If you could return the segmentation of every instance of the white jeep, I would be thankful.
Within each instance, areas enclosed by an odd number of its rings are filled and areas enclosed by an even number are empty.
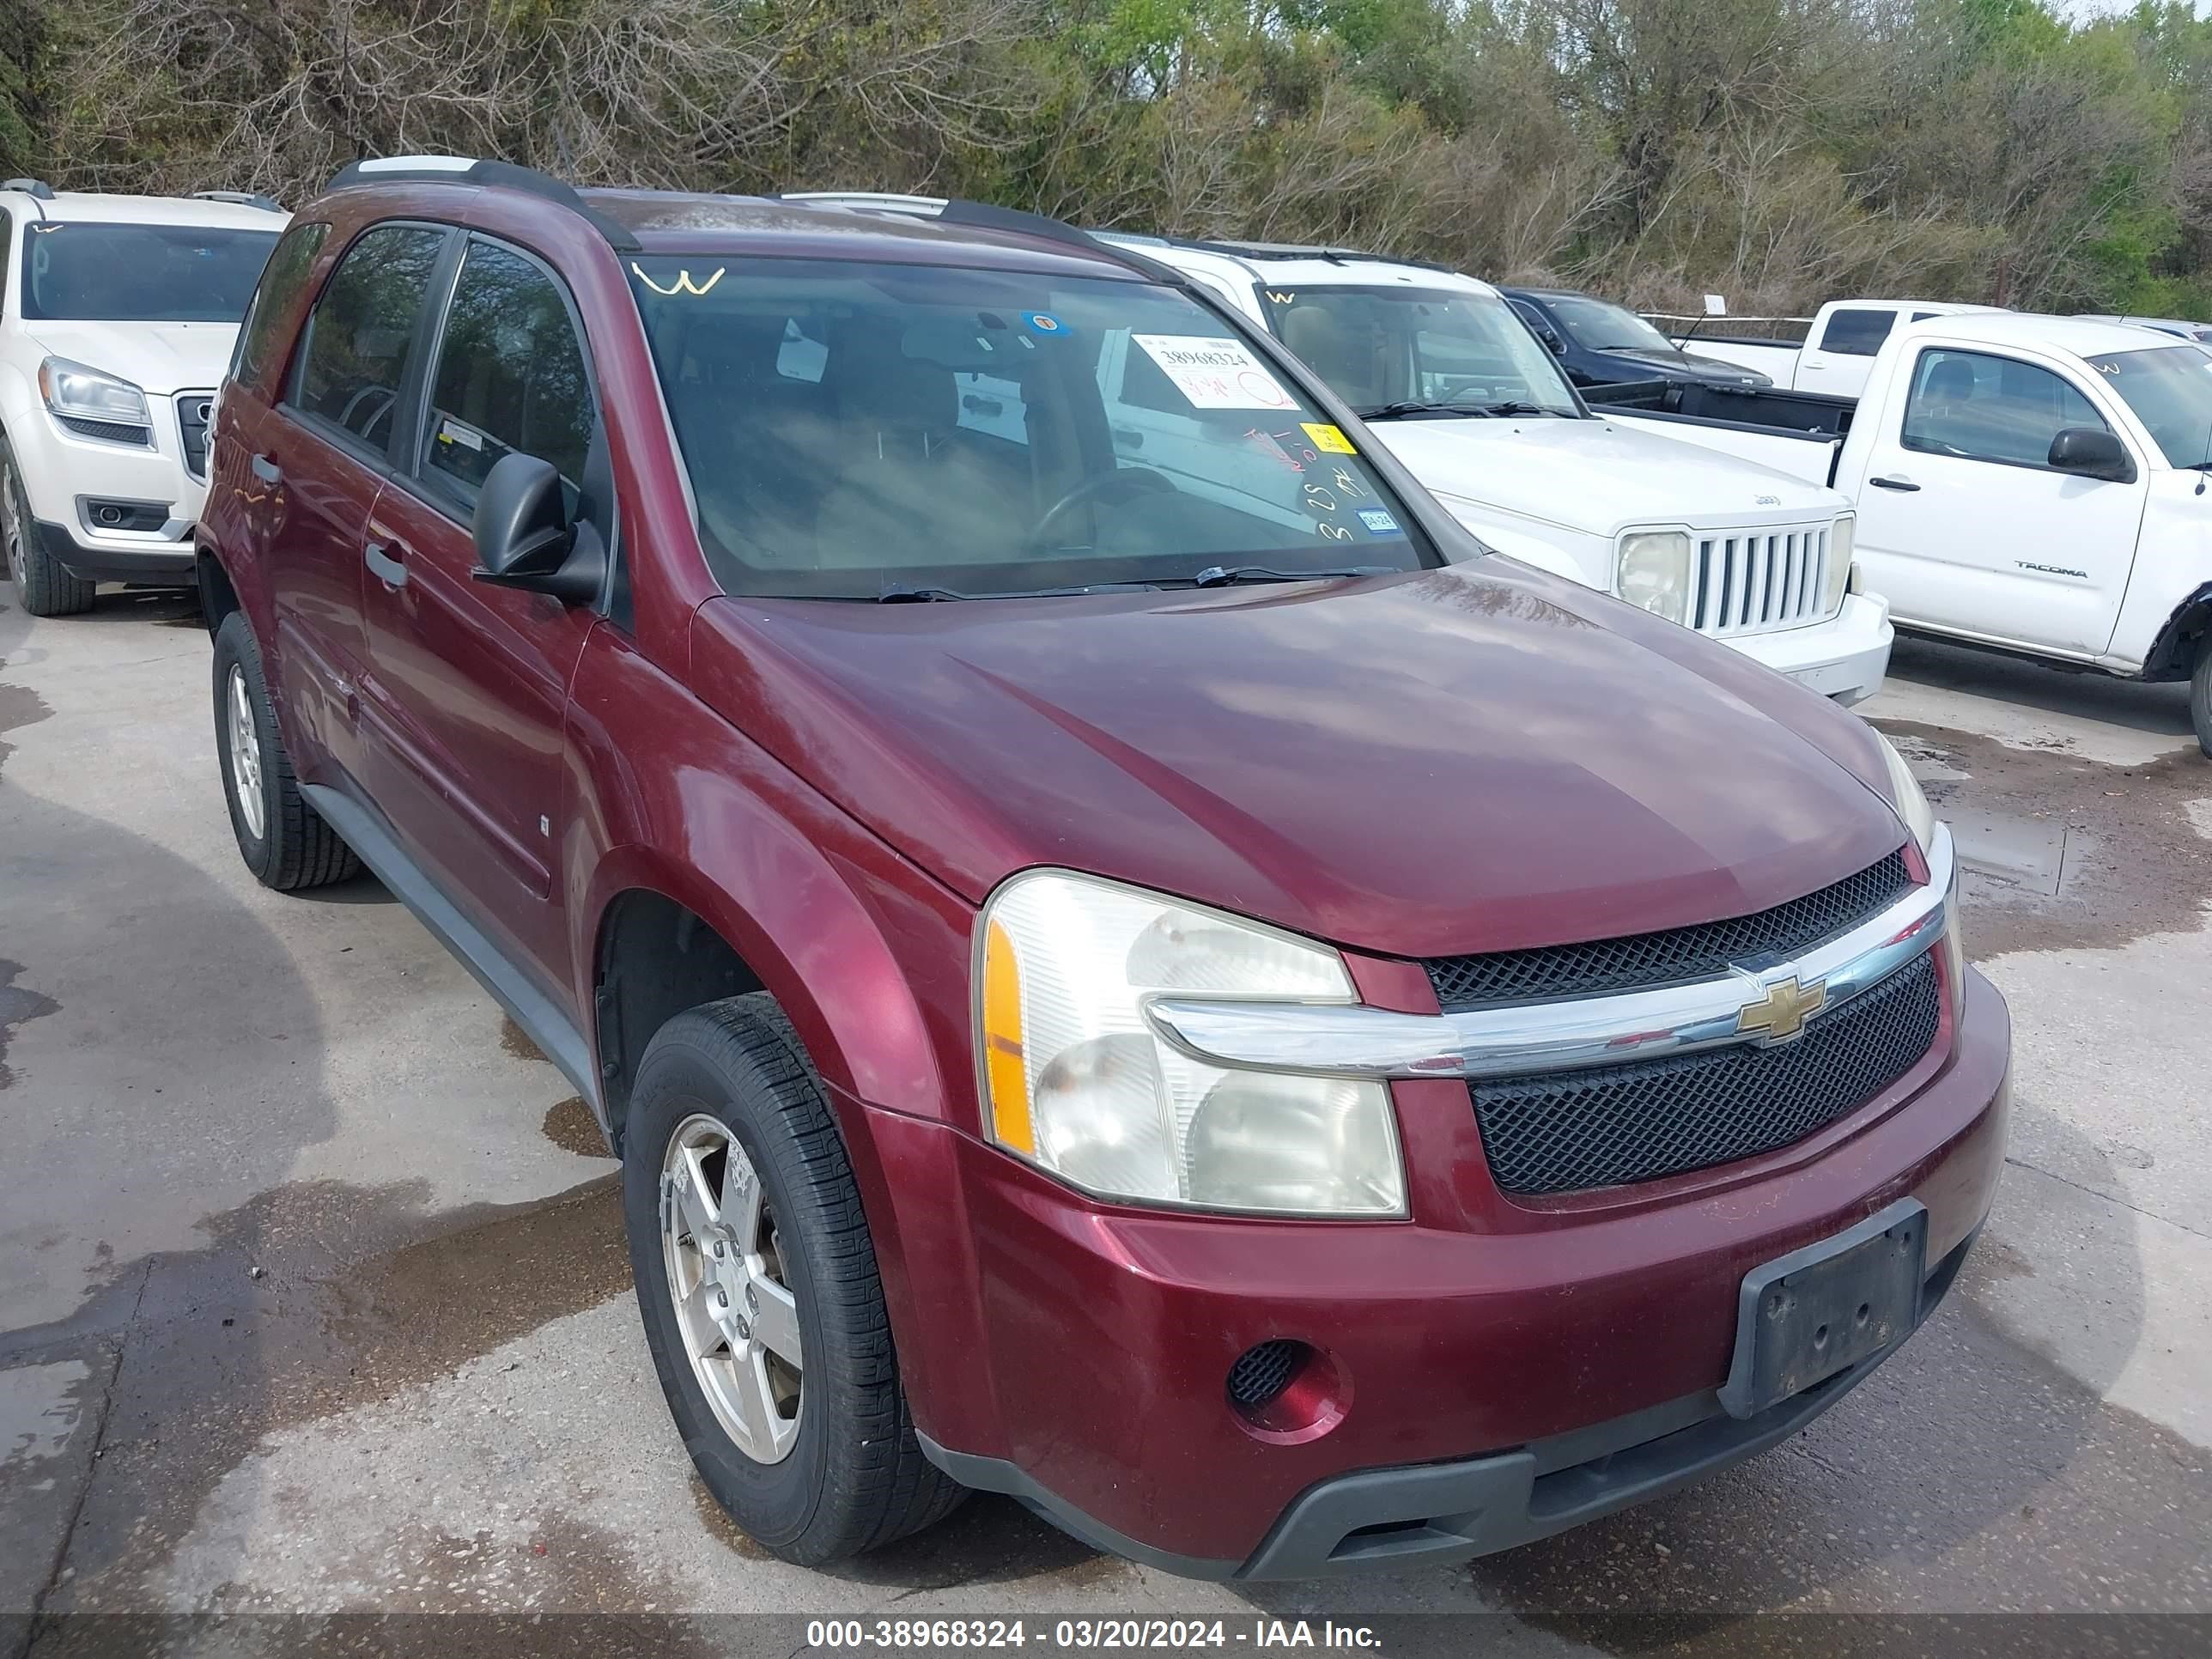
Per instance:
[[[33,616],[70,615],[88,609],[100,580],[189,587],[195,578],[191,530],[204,499],[212,402],[233,349],[240,319],[288,216],[269,199],[223,191],[183,198],[57,191],[33,179],[0,183],[0,544],[18,602]]]

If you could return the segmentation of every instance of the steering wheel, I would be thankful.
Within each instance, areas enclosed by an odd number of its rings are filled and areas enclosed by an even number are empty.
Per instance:
[[[1121,468],[1093,475],[1068,490],[1039,519],[1024,539],[1024,548],[1032,550],[1048,544],[1052,537],[1058,532],[1062,520],[1079,507],[1100,497],[1125,491],[1135,494],[1176,493],[1176,485],[1163,474],[1148,467]]]

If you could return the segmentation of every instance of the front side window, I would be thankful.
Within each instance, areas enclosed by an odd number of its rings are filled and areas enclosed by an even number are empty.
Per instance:
[[[2108,428],[2088,400],[2057,374],[2037,365],[1986,353],[1933,349],[1923,351],[1915,368],[1903,422],[1900,442],[1908,450],[2019,465],[2045,466],[2052,438],[2068,428]]]
[[[258,377],[270,348],[275,330],[307,278],[330,231],[328,223],[295,224],[284,234],[264,268],[238,337],[228,376],[234,380],[250,380]]]
[[[407,358],[448,233],[422,226],[384,225],[367,231],[343,257],[325,289],[310,319],[292,403],[376,450],[386,447]]]
[[[25,319],[119,322],[237,322],[243,316],[278,234],[274,231],[48,220],[28,224],[24,240],[22,313]]]
[[[2212,355],[2196,346],[2182,345],[2108,355],[2087,360],[2144,424],[2170,466],[2186,469],[2212,467]]]
[[[633,284],[696,503],[702,540],[726,589],[742,593],[874,600],[931,588],[977,598],[1102,585],[1185,583],[1210,567],[1253,564],[1290,574],[1435,563],[1401,503],[1342,433],[1222,317],[1175,289],[1147,283],[965,269],[800,260],[654,257],[632,262]]]
[[[435,361],[421,460],[421,475],[465,510],[472,509],[482,483],[499,458],[515,452],[550,462],[568,484],[572,507],[581,482],[596,421],[594,399],[585,354],[563,293],[543,267],[518,252],[476,238],[465,252]]]
[[[1893,326],[1895,313],[1885,309],[1850,308],[1834,311],[1823,334],[1820,349],[1833,354],[1875,356]]]
[[[1270,320],[1279,338],[1364,417],[1395,404],[1413,402],[1464,407],[1469,413],[1545,413],[1577,417],[1582,411],[1555,362],[1503,301],[1485,293],[1397,287],[1332,286],[1267,291]]]
[[[1651,323],[1624,307],[1582,295],[1550,295],[1548,305],[1567,332],[1584,349],[1595,351],[1633,350],[1679,355],[1674,343]]]

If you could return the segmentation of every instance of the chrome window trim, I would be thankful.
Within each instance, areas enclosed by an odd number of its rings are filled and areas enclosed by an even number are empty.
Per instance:
[[[1734,1045],[1772,1041],[1739,1022],[1778,983],[1824,984],[1826,994],[1814,1023],[1888,978],[1935,946],[1950,922],[1956,869],[1951,832],[1939,823],[1928,854],[1930,880],[1854,928],[1790,961],[1754,960],[1735,964],[1729,975],[1638,992],[1499,1006],[1429,1016],[1361,1006],[1158,996],[1147,1003],[1147,1017],[1165,1042],[1202,1061],[1226,1067],[1369,1079],[1493,1078],[1553,1073],[1666,1057]]]

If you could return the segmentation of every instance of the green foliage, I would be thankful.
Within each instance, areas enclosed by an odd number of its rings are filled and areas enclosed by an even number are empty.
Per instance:
[[[1798,312],[1845,291],[1894,291],[2024,305],[2203,314],[2212,310],[2212,27],[2184,0],[2144,0],[2132,14],[2076,23],[2051,0],[0,0],[30,21],[0,34],[0,167],[111,188],[266,187],[298,198],[355,154],[440,149],[502,155],[590,182],[746,191],[838,185],[975,195],[1098,225],[1365,244],[1503,277],[1549,275],[1657,305],[1723,290],[1735,310]]]

